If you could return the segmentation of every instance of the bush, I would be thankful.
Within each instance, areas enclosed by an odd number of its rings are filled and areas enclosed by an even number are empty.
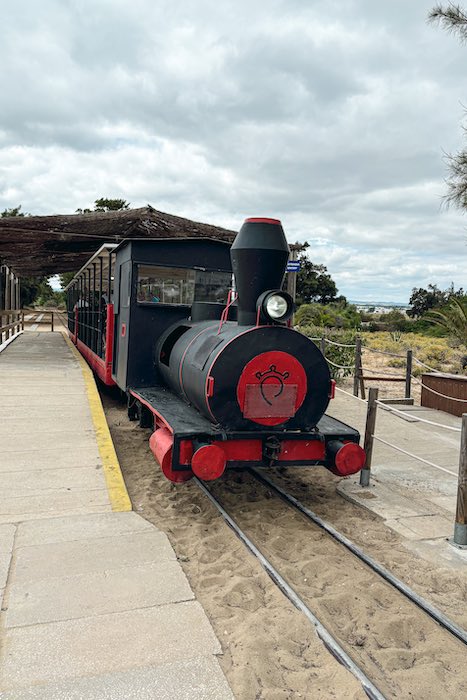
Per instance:
[[[313,326],[320,328],[339,328],[344,329],[359,328],[361,321],[360,315],[357,311],[355,306],[337,303],[325,304],[302,304],[297,311],[295,315],[295,322],[299,327]]]
[[[325,357],[333,363],[329,365],[330,372],[333,379],[338,380],[353,374],[353,370],[355,362],[355,351],[354,347],[343,347],[334,345],[330,343],[325,343]],[[355,345],[355,342],[357,334],[355,330],[344,330],[332,329],[309,325],[300,327],[299,330],[313,340],[313,341],[320,349],[320,341],[322,337],[333,342],[343,345]],[[341,369],[333,365],[341,365],[347,369]]]
[[[430,338],[424,335],[413,333],[396,333],[379,332],[362,334],[362,341],[365,347],[381,351],[404,355],[408,349],[412,349],[414,358],[437,370],[455,373],[462,373],[462,358],[465,353],[463,346],[451,347],[446,338]],[[405,359],[387,357],[387,366],[394,367],[405,367]],[[414,359],[412,372],[416,377],[429,370],[418,363]]]

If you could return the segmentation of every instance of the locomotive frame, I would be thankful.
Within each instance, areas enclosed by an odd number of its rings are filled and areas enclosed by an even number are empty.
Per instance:
[[[335,390],[325,360],[312,342],[290,328],[291,299],[280,289],[289,252],[280,222],[269,219],[251,219],[246,222],[231,249],[230,243],[208,238],[170,239],[127,239],[118,245],[104,244],[68,284],[68,326],[70,337],[102,382],[109,386],[116,385],[126,394],[129,420],[138,420],[140,426],[154,429],[148,444],[166,477],[175,482],[185,482],[195,474],[206,481],[220,477],[226,468],[323,465],[340,476],[356,472],[364,466],[364,452],[359,446],[359,433],[353,428],[323,413]],[[232,262],[238,291],[235,299],[231,291]]]

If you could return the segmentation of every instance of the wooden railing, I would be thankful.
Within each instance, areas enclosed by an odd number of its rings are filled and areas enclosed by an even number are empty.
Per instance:
[[[11,337],[9,335],[13,335],[21,330],[24,330],[24,312],[21,310],[4,310],[0,309],[0,344]]]

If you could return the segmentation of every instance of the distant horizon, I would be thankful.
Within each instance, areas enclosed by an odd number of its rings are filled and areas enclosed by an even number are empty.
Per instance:
[[[377,301],[371,300],[355,300],[347,299],[348,303],[355,305],[378,306],[390,306],[405,307],[409,307],[412,305],[408,302],[386,301],[381,300]]]

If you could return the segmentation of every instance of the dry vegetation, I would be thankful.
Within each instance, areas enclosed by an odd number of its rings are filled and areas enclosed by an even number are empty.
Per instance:
[[[406,362],[406,351],[411,348],[414,358],[424,363],[434,370],[452,373],[462,373],[462,360],[467,351],[465,347],[448,338],[433,338],[414,333],[386,332],[362,333],[364,346],[369,350],[376,350],[403,356],[400,358],[382,355],[388,367],[405,368]],[[413,372],[414,376],[418,377],[427,369],[414,361]],[[373,353],[365,352],[366,356]]]
[[[448,338],[434,338],[414,333],[386,332],[362,333],[362,356],[364,376],[382,377],[386,375],[405,377],[406,371],[406,355],[408,348],[413,351],[412,381],[411,394],[416,404],[420,404],[420,378],[423,373],[431,371],[418,362],[423,363],[433,370],[451,373],[461,374],[467,372],[462,367],[462,362],[467,353],[467,349]],[[405,382],[399,382],[383,381],[377,379],[370,381],[365,381],[365,388],[379,387],[381,397],[390,398],[402,398],[405,394]],[[341,385],[349,390],[353,385],[353,377],[346,377]]]

